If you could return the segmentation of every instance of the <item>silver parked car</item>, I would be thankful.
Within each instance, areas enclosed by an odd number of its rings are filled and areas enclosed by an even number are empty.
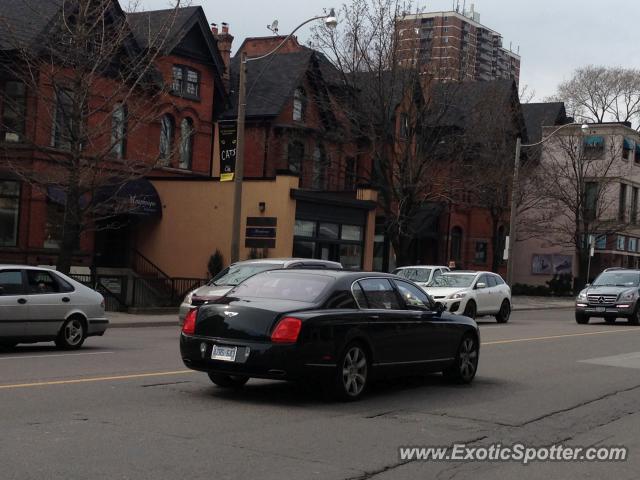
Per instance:
[[[181,324],[190,309],[221,297],[227,293],[234,287],[248,278],[258,273],[269,270],[301,268],[306,269],[324,269],[343,270],[341,263],[325,260],[294,258],[284,258],[282,259],[261,259],[236,262],[223,270],[205,285],[188,293],[180,306],[179,319]]]
[[[450,268],[445,266],[425,265],[416,265],[414,266],[408,266],[396,268],[392,273],[412,281],[422,287],[428,287],[437,278],[443,274],[450,271]]]
[[[0,345],[12,347],[19,343],[31,343],[47,341],[54,341],[59,348],[74,349],[80,348],[87,337],[103,335],[109,324],[105,316],[104,299],[101,294],[54,270],[45,268],[16,265],[0,265]]]

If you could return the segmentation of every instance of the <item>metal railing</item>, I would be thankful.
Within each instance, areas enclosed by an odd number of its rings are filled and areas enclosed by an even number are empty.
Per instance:
[[[209,280],[194,278],[174,278],[162,279],[146,277],[134,278],[133,291],[133,306],[139,308],[162,307],[175,307],[179,306],[186,294],[191,291],[205,284]]]
[[[70,277],[102,294],[105,299],[105,311],[125,311],[128,307],[126,298],[128,283],[128,277],[125,275],[99,275],[95,276],[91,275],[72,274]]]

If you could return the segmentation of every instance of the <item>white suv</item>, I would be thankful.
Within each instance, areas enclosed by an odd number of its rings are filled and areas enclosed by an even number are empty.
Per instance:
[[[511,290],[501,277],[495,273],[482,271],[478,272],[472,271],[454,271],[445,273],[434,280],[430,286],[424,289],[435,301],[443,304],[449,312],[461,314],[471,318],[478,316],[489,315],[495,316],[499,324],[508,322],[511,311]]]
[[[410,266],[400,267],[394,270],[392,273],[412,281],[422,287],[428,287],[435,278],[437,278],[444,273],[451,271],[447,266],[417,265],[415,266]]]

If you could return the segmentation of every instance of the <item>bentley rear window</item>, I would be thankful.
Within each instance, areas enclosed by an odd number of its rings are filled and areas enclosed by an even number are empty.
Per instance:
[[[282,300],[291,300],[312,303],[316,301],[327,289],[333,281],[333,277],[314,274],[306,274],[278,272],[266,272],[254,276],[246,280],[231,291],[228,296],[241,298],[248,297],[273,299]]]

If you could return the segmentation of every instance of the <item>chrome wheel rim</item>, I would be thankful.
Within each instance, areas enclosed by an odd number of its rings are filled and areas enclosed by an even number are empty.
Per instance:
[[[474,339],[470,337],[464,339],[460,348],[460,374],[465,380],[473,377],[477,367],[478,353]]]
[[[354,346],[349,349],[345,355],[342,367],[342,379],[345,392],[350,396],[354,397],[359,395],[363,390],[366,383],[368,367],[365,353],[363,352],[361,348]]]
[[[66,324],[64,331],[64,335],[66,342],[70,345],[74,346],[80,343],[83,337],[84,329],[81,320],[73,319]]]

